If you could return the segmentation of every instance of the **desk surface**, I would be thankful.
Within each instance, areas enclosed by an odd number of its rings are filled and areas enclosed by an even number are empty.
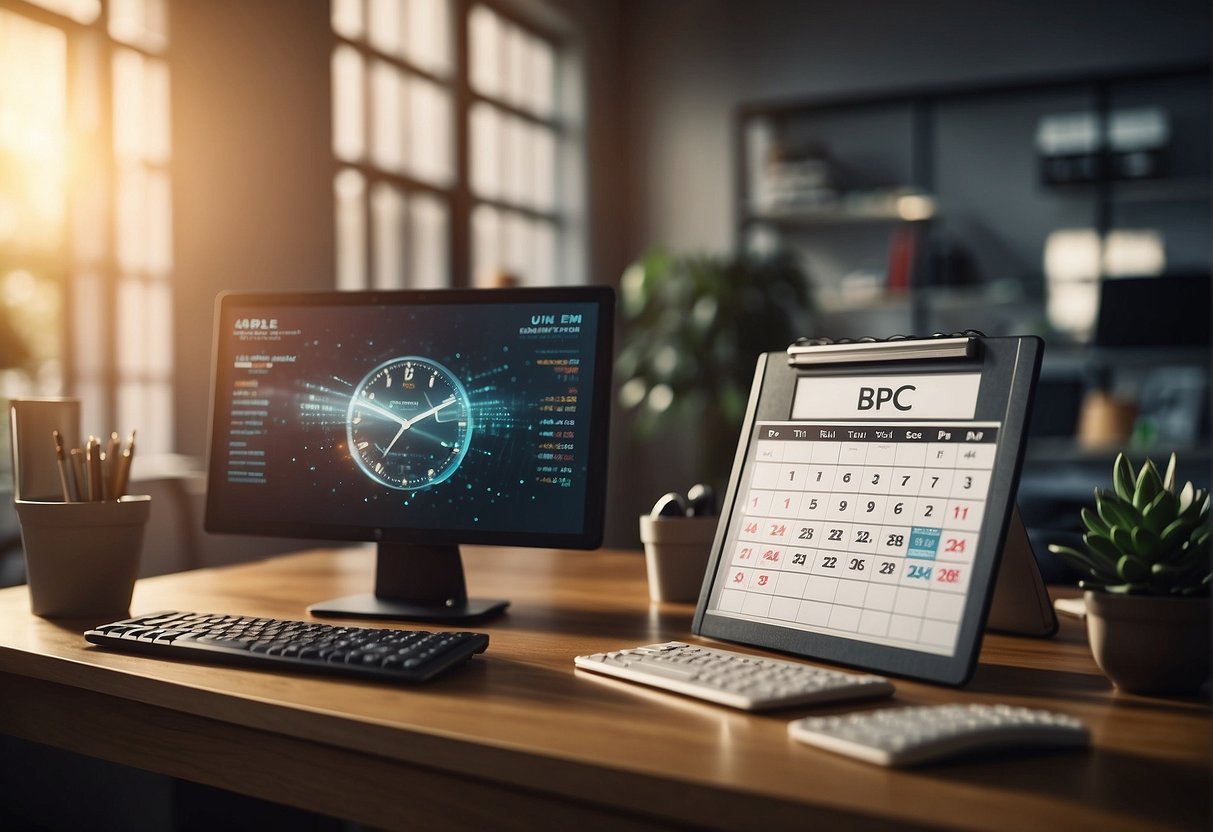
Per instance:
[[[412,798],[425,828],[532,828],[537,816],[548,829],[605,821],[613,828],[803,828],[811,820],[825,820],[831,828],[894,824],[954,828],[1208,829],[1210,821],[1210,711],[1206,700],[1147,698],[1115,692],[1093,664],[1081,624],[1068,619],[1052,641],[988,635],[973,682],[961,690],[899,680],[894,704],[997,702],[1053,708],[1082,718],[1093,732],[1093,749],[952,763],[894,773],[788,741],[785,724],[810,709],[753,716],[573,670],[574,655],[689,636],[692,606],[648,603],[642,556],[632,552],[570,552],[469,548],[463,553],[471,593],[512,599],[507,616],[476,628],[492,634],[490,649],[468,666],[425,685],[403,688],[324,677],[279,674],[117,654],[87,645],[79,635],[92,621],[46,621],[30,615],[24,587],[0,591],[0,732],[388,829],[402,824],[401,802]],[[144,579],[135,587],[133,614],[168,608],[301,618],[309,602],[368,589],[374,560],[367,550],[325,550],[230,567]],[[816,710],[838,713],[855,705]]]

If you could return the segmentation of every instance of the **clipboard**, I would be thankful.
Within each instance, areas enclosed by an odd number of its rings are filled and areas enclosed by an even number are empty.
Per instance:
[[[1058,626],[1014,503],[1043,345],[1038,337],[988,337],[969,331],[949,336],[860,342],[798,341],[785,351],[760,355],[729,485],[693,623],[695,634],[870,670],[950,685],[963,685],[971,676],[986,627],[1046,637]]]

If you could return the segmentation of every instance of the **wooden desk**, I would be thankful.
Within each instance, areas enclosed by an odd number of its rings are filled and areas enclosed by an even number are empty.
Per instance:
[[[403,688],[322,677],[278,674],[123,655],[88,646],[79,635],[90,621],[52,622],[30,616],[24,587],[0,591],[0,731],[14,736],[379,827],[448,828],[661,828],[672,826],[787,829],[903,826],[1000,829],[1208,829],[1210,821],[1210,715],[1207,701],[1154,699],[1116,693],[1093,664],[1080,623],[1066,620],[1057,639],[1045,641],[989,636],[974,680],[964,691],[899,681],[895,703],[1000,702],[1052,708],[1082,717],[1093,731],[1094,749],[956,763],[895,773],[796,744],[786,738],[786,723],[809,710],[754,716],[574,671],[574,655],[689,636],[690,605],[649,605],[639,553],[471,549],[464,553],[472,593],[512,598],[508,617],[480,626],[493,637],[489,651],[469,666],[423,686]],[[172,608],[300,618],[308,602],[368,589],[373,558],[364,550],[307,552],[252,564],[144,579],[136,586],[133,613]]]

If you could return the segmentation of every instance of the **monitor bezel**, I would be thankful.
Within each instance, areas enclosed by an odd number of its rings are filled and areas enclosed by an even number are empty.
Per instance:
[[[207,455],[207,481],[204,529],[214,533],[358,542],[362,541],[433,545],[494,545],[546,548],[595,549],[602,545],[605,522],[605,506],[615,312],[615,292],[607,285],[532,288],[338,291],[334,290],[223,292],[216,299],[214,314]],[[588,448],[582,525],[579,532],[558,532],[479,529],[419,529],[393,525],[377,526],[277,520],[267,514],[254,521],[225,517],[219,506],[218,494],[225,484],[223,476],[224,456],[218,452],[216,430],[220,423],[218,382],[225,357],[221,352],[230,342],[223,338],[222,322],[241,316],[233,310],[258,308],[262,314],[267,307],[318,306],[346,307],[496,305],[529,303],[578,303],[595,305],[597,312],[593,382],[590,387]]]

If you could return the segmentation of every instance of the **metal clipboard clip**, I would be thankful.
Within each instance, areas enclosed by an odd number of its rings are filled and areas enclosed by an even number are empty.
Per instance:
[[[787,348],[789,365],[798,367],[824,364],[936,359],[964,359],[974,357],[981,334],[973,329],[949,335],[940,334],[927,338],[896,337],[886,340],[875,339],[834,341],[826,338],[800,339]]]

